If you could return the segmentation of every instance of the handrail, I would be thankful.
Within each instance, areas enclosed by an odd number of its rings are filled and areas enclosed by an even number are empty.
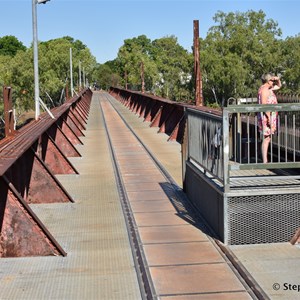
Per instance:
[[[186,110],[187,116],[187,141],[186,160],[193,164],[197,169],[206,174],[212,180],[217,180],[224,191],[229,191],[231,186],[231,182],[237,182],[239,179],[237,172],[249,170],[273,170],[280,174],[270,173],[270,176],[278,175],[282,175],[282,169],[296,169],[300,168],[300,133],[298,129],[300,122],[300,103],[281,103],[273,105],[247,104],[239,105],[229,105],[223,109],[222,116],[216,117],[190,108]],[[258,129],[258,121],[257,114],[269,111],[276,111],[278,115],[277,134],[271,135],[271,139],[269,149],[270,163],[262,163],[260,152],[261,148],[261,138]],[[295,179],[298,175],[285,172],[285,178]],[[257,179],[257,172],[252,175]],[[243,176],[239,177],[243,180],[247,177]],[[251,175],[247,175],[248,179]]]
[[[29,203],[75,202],[56,178],[55,174],[79,174],[67,157],[77,157],[81,155],[74,145],[82,143],[79,138],[83,133],[88,115],[92,94],[91,89],[85,89],[59,107],[51,109],[52,118],[48,113],[41,114],[38,119],[27,124],[13,134],[0,141],[0,216],[1,232],[0,249],[0,257],[9,257],[45,255],[67,255],[42,223],[29,207]],[[28,232],[36,233],[32,238],[28,237]],[[18,226],[11,227],[14,222],[18,222]]]

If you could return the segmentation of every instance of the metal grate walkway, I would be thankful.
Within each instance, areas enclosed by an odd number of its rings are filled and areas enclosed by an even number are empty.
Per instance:
[[[36,204],[31,206],[35,212],[67,253],[66,257],[46,257],[4,258],[0,259],[0,300],[73,299],[105,300],[116,299],[142,299],[139,274],[131,246],[130,237],[121,201],[112,159],[114,155],[121,180],[124,184],[125,191],[138,240],[149,277],[153,297],[166,300],[205,299],[250,299],[254,296],[231,264],[207,234],[205,225],[201,224],[178,195],[174,187],[159,170],[139,141],[131,134],[109,102],[112,101],[115,107],[146,145],[180,187],[182,181],[181,174],[181,149],[179,144],[167,142],[166,135],[156,133],[156,128],[151,128],[108,94],[103,92],[96,92],[93,96],[85,137],[81,138],[84,144],[77,147],[83,157],[70,159],[81,175],[59,175],[59,179],[75,201],[75,203]],[[262,260],[255,260],[254,248],[249,247],[232,247],[232,251],[251,270],[251,274],[268,294],[278,299],[285,293],[273,291],[270,281],[265,279],[275,268],[266,264],[263,277],[258,265]],[[281,283],[278,272],[272,276],[272,280]],[[107,130],[114,150],[113,155],[110,151]],[[272,260],[280,253],[274,248]],[[294,253],[293,262],[299,261],[298,255]]]
[[[85,136],[82,140],[84,145],[77,147],[83,158],[71,158],[72,163],[77,167],[81,175],[63,175],[57,176],[75,200],[75,203],[41,204],[31,206],[37,215],[47,227],[67,253],[67,257],[52,257],[0,258],[0,300],[29,300],[55,299],[60,300],[81,299],[140,299],[140,292],[131,252],[125,223],[117,189],[109,151],[98,101],[92,101],[89,119]]]

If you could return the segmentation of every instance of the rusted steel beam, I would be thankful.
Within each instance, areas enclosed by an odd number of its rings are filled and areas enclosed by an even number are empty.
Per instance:
[[[159,132],[164,132],[169,135],[169,141],[174,140],[180,143],[183,141],[185,124],[184,111],[184,107],[191,107],[205,112],[216,113],[216,110],[203,106],[198,107],[184,103],[176,102],[165,99],[155,96],[138,92],[131,91],[118,88],[111,88],[109,93],[118,100],[122,99],[123,104],[128,107],[135,107],[135,112],[144,117],[144,121],[149,122],[151,127],[159,127]]]
[[[132,95],[132,97],[130,97],[130,101],[128,103],[128,107],[131,111],[135,112],[134,111],[137,101],[138,98],[137,95]]]
[[[31,203],[46,203],[69,202],[75,202],[74,200],[43,161],[34,153],[34,162],[32,170],[32,174],[27,195],[26,202]]]
[[[169,137],[168,141],[176,141],[181,144],[183,143],[184,136],[185,132],[186,122],[184,114],[174,128],[172,132]]]
[[[73,165],[67,158],[60,148],[55,142],[50,135],[46,132],[46,133],[42,135],[41,144],[42,155],[41,157],[42,159],[48,167],[55,175],[60,174],[79,174],[79,173]]]
[[[66,157],[81,157],[81,155],[75,147],[73,143],[71,142],[58,125],[59,124],[55,123],[47,130],[47,132],[51,137],[55,143]]]
[[[140,100],[141,102],[142,97],[138,97],[136,96],[132,99],[135,101],[132,101],[132,108],[131,108],[134,113],[137,113],[139,105],[140,105]]]
[[[136,109],[136,114],[140,116],[141,116],[141,114],[143,110],[144,106],[146,102],[146,99],[145,98],[141,98],[141,102],[140,100]]]
[[[150,107],[152,104],[151,98],[150,100],[147,96],[146,98],[145,98],[139,113],[141,114],[139,115],[145,119],[147,108],[151,108]]]
[[[149,99],[148,103],[147,103],[143,112],[143,115],[144,121],[149,122],[153,120],[154,116],[155,116],[157,111],[159,110],[160,106],[158,102],[158,101],[153,100]]]
[[[0,179],[0,218],[1,224],[0,257],[11,257],[34,256],[38,256],[59,255],[66,256],[66,253],[34,213],[26,202],[6,176],[2,176]]]
[[[11,257],[41,255],[67,255],[64,251],[29,207],[29,203],[75,202],[55,177],[55,174],[79,174],[66,156],[81,156],[73,145],[81,143],[78,135],[83,135],[81,130],[85,129],[83,123],[88,116],[89,106],[92,94],[90,90],[83,90],[80,95],[67,100],[64,104],[51,110],[54,117],[53,119],[46,113],[40,115],[38,120],[33,121],[15,132],[14,136],[10,136],[0,141],[0,257]],[[72,111],[78,116],[79,101],[85,102],[81,106],[84,111],[84,117],[80,112],[82,121],[74,121],[75,117]]]
[[[37,143],[33,147],[24,153],[21,158],[17,160],[13,166],[6,172],[5,176],[7,177],[27,203],[43,203],[66,202],[75,202],[63,187],[45,164],[36,154]]]
[[[72,107],[70,111],[73,113],[80,122],[80,123],[85,124],[86,124],[86,120],[85,117],[82,112],[79,106],[76,106]]]
[[[59,122],[56,123],[58,127],[66,136],[70,142],[74,145],[82,145],[83,143],[80,139],[79,137],[82,136],[83,133],[80,131],[77,135],[77,131],[73,130],[72,126],[70,126],[64,118],[61,119],[57,121]],[[81,135],[80,134],[81,132]]]
[[[68,113],[66,120],[67,122],[73,129],[77,134],[79,136],[84,136],[82,130],[86,130],[86,128],[81,120],[79,120],[77,116],[70,110]],[[78,130],[75,129],[77,128]]]
[[[148,100],[150,99],[145,95],[142,96],[137,99],[137,103],[138,102],[136,109],[136,112],[138,115],[143,117],[144,116],[144,112],[146,108],[146,106],[150,103],[148,102],[152,100]]]
[[[170,136],[173,132],[174,135],[174,129],[178,126],[184,115],[184,110],[182,106],[177,105],[173,105],[171,109],[170,107],[168,110],[168,114],[160,127],[159,132],[163,132]]]
[[[12,91],[11,87],[8,87],[4,86],[3,89],[4,108],[4,112],[5,130],[5,136],[7,137],[13,135],[15,130],[14,129],[14,117],[12,103]]]
[[[159,124],[159,128],[158,132],[161,133],[167,133],[165,134],[171,133],[171,131],[174,129],[172,128],[170,132],[169,128],[167,127],[168,121],[169,120],[171,120],[171,117],[175,109],[175,107],[173,106],[166,106],[168,107],[164,107],[163,112],[161,115],[160,123]],[[175,127],[176,125],[176,124],[172,126]],[[176,115],[176,112],[175,113]]]
[[[145,116],[144,120],[148,122],[152,122],[155,118],[155,117],[161,108],[161,103],[158,101],[154,100],[148,107],[148,110],[145,111]]]
[[[161,117],[163,109],[163,105],[160,104],[159,108],[154,117],[150,125],[150,127],[159,127]]]
[[[87,107],[84,102],[80,102],[76,104],[76,108],[82,117],[85,123],[86,123],[86,121],[88,118],[88,112]]]

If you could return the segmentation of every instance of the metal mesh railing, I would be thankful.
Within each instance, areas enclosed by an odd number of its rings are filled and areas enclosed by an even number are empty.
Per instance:
[[[235,183],[238,179],[236,177],[238,171],[270,169],[275,170],[300,168],[300,103],[285,103],[274,105],[246,104],[240,105],[229,105],[223,109],[223,116],[218,116],[205,112],[190,108],[186,110],[187,115],[188,137],[188,160],[196,166],[200,170],[212,178],[218,179],[223,186],[225,191],[229,191],[231,183],[231,177],[234,176]],[[276,133],[271,135],[269,150],[269,163],[262,163],[261,146],[263,139],[258,129],[258,115],[271,111],[278,113],[277,128]],[[257,172],[253,172],[253,176],[257,176]],[[290,175],[294,178],[298,175]]]
[[[188,113],[188,138],[189,160],[198,167],[202,168],[204,172],[208,172],[212,176],[217,178],[222,181],[224,173],[223,166],[223,156],[222,123],[222,118],[205,112],[191,109],[187,109]]]

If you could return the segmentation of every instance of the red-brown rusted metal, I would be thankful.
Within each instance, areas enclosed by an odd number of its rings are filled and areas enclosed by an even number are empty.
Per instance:
[[[69,141],[70,141],[72,145],[76,145],[83,144],[79,137],[80,136],[82,136],[82,133],[83,132],[74,130],[71,125],[69,125],[67,121],[63,119],[59,119],[61,120],[58,120],[57,125],[60,129],[66,136]],[[75,146],[74,148],[76,149]]]
[[[76,108],[71,107],[71,111],[79,122],[82,124],[84,131],[85,129],[85,125],[83,124],[86,124],[85,117],[82,112],[81,108],[78,105]]]
[[[31,122],[15,132],[13,136],[9,136],[0,141],[0,257],[36,255],[67,255],[31,210],[27,203],[45,203],[74,201],[56,178],[54,174],[74,174],[78,173],[67,157],[72,156],[81,156],[74,145],[82,143],[79,137],[83,135],[82,131],[87,120],[92,93],[88,88],[79,95],[67,100],[64,104],[51,110],[54,118],[50,117],[47,113],[40,115],[39,119]]]
[[[154,100],[149,103],[145,111],[144,116],[145,121],[152,122],[159,111],[160,110],[162,106],[160,102],[155,100]]]
[[[76,169],[67,158],[60,148],[55,142],[50,135],[46,132],[46,133],[42,135],[42,158],[45,163],[54,174],[78,174],[78,171]]]
[[[169,109],[169,113],[166,118],[159,130],[159,132],[163,132],[170,136],[172,132],[173,132],[177,125],[183,117],[184,112],[182,106],[173,106],[173,109]]]
[[[143,94],[141,93],[118,88],[111,88],[109,93],[131,110],[145,119],[143,120],[149,122],[151,127],[159,127],[158,132],[163,132],[169,135],[169,141],[175,140],[180,143],[182,143],[184,135],[185,122],[184,111],[185,107],[193,107],[193,108],[212,113],[218,113],[218,110],[202,106],[199,107],[169,100],[148,94]]]
[[[29,149],[16,161],[5,175],[7,177],[27,203],[43,203],[66,202],[75,202],[63,187],[45,164],[36,154],[35,148],[37,147],[37,142],[33,147]]]
[[[185,126],[186,122],[184,114],[180,119],[179,121],[173,129],[173,130],[169,136],[168,142],[169,141],[176,141],[177,139],[177,137],[182,137],[182,139],[177,141],[183,143],[183,139],[185,132]]]
[[[82,156],[80,154],[72,142],[62,130],[60,126],[56,123],[55,126],[51,126],[47,131],[47,132],[55,142],[66,157],[78,157]],[[62,121],[58,122],[61,123],[61,122]]]
[[[74,202],[73,198],[69,194],[46,165],[37,155],[34,155],[34,161],[33,163],[31,179],[29,183],[28,192],[27,196],[25,200],[29,203],[45,203],[68,202]]]
[[[83,122],[80,121],[74,113],[70,110],[68,114],[64,119],[67,123],[73,130],[77,135],[78,136],[84,136],[83,132],[81,131],[86,129],[83,123]]]
[[[0,253],[0,257],[40,256],[53,255],[61,255],[66,256],[66,252],[61,247],[34,213],[6,176],[2,176],[0,179],[0,195],[1,199],[0,204],[1,226]]]
[[[195,86],[195,105],[197,106],[201,106],[203,105],[202,86],[201,74],[200,65],[199,43],[199,22],[198,20],[194,20],[194,48],[193,46],[194,54],[194,66]]]

